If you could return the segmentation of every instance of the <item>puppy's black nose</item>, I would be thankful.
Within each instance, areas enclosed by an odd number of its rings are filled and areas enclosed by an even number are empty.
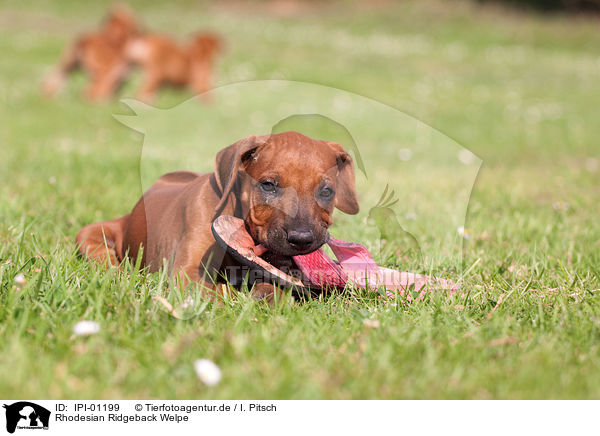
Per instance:
[[[312,244],[314,240],[313,234],[311,231],[301,230],[291,230],[287,232],[287,239],[290,244],[298,248],[306,248]]]

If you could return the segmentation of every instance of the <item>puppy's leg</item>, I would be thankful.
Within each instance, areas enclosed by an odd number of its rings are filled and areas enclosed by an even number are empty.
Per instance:
[[[219,304],[223,304],[226,301],[237,295],[237,291],[226,284],[212,281],[207,277],[203,277],[197,274],[198,267],[192,267],[187,269],[183,268],[173,275],[175,286],[185,293],[188,287],[196,287],[200,291],[203,298],[207,298]]]
[[[283,291],[274,285],[270,283],[261,282],[254,285],[252,289],[251,294],[255,299],[266,300],[271,307],[273,307],[281,301],[284,295]]]
[[[93,260],[106,267],[114,266],[118,266],[123,259],[123,251],[122,253],[124,231],[129,215],[129,214],[115,220],[93,223],[82,228],[77,235],[76,240],[79,250],[80,255],[89,260]]]
[[[162,80],[160,76],[153,72],[147,72],[143,80],[143,83],[137,94],[138,99],[147,103],[153,102],[155,95],[156,91],[160,85]]]
[[[198,94],[202,95],[203,100],[207,101],[211,101],[211,96],[209,92],[211,85],[211,77],[212,69],[211,64],[207,61],[203,61],[201,62],[197,62],[193,65],[192,70],[192,76],[190,85],[194,94]]]
[[[90,72],[90,83],[86,88],[83,94],[85,99],[90,101],[97,102],[101,100],[102,90],[102,79],[104,73],[95,71],[96,72]]]
[[[93,101],[99,101],[108,99],[114,95],[119,85],[127,73],[127,64],[118,62],[95,74],[92,82],[86,92],[86,97]]]
[[[202,292],[203,296],[222,303],[236,296],[237,291],[219,280],[226,275],[223,269],[223,265],[232,265],[231,257],[221,249],[216,242],[210,243],[211,236],[200,233],[186,234],[182,239],[183,243],[179,245],[174,261],[173,275],[177,286],[182,289],[191,285],[197,284]]]
[[[76,41],[73,45],[69,46],[63,53],[58,65],[45,78],[42,84],[42,93],[48,97],[54,97],[63,87],[66,80],[67,76],[79,66],[79,55],[82,43],[81,41]]]
[[[182,246],[177,254],[174,264],[180,267],[175,267],[173,276],[177,286],[183,289],[190,285],[197,284],[205,296],[217,300],[222,300],[225,296],[226,291],[221,285],[223,284],[217,282],[217,277],[214,266],[206,265],[202,258],[196,255],[194,251],[190,250],[188,246]]]

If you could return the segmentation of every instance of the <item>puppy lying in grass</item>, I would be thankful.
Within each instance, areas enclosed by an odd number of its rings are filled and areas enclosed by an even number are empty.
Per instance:
[[[59,63],[51,73],[44,79],[42,90],[46,96],[53,97],[60,91],[69,75],[78,68],[82,69],[89,77],[89,84],[84,93],[85,97],[92,101],[100,101],[111,97],[124,79],[127,73],[129,61],[125,55],[126,48],[131,39],[139,33],[139,28],[136,18],[128,8],[121,6],[109,11],[98,31],[79,36],[64,52]]]
[[[328,230],[332,223],[334,208],[351,215],[358,214],[359,206],[355,188],[354,161],[341,145],[332,141],[316,140],[294,131],[244,138],[220,151],[215,158],[215,172],[202,174],[186,171],[178,171],[163,175],[143,195],[130,212],[117,219],[89,224],[82,228],[76,238],[81,256],[105,266],[118,266],[126,257],[135,263],[140,255],[140,265],[154,273],[167,264],[171,274],[182,287],[196,282],[211,296],[221,299],[226,293],[225,280],[237,286],[243,282],[243,267],[250,267],[261,274],[253,275],[252,296],[265,299],[271,304],[279,298],[281,291],[277,283],[292,287],[318,289],[334,288],[342,289],[349,283],[364,288],[370,287],[402,293],[412,288],[421,297],[429,285],[454,290],[455,285],[450,281],[379,267],[362,245],[331,238]],[[320,248],[327,243],[339,259],[339,264],[327,257]],[[302,272],[303,280],[297,280],[287,272]]]
[[[223,47],[223,43],[220,37],[212,33],[198,33],[188,43],[182,44],[162,35],[149,33],[135,38],[128,44],[126,52],[128,61],[141,66],[144,72],[143,83],[137,94],[138,98],[147,102],[152,101],[155,97],[158,88],[164,85],[170,85],[189,88],[194,94],[203,94],[204,99],[208,98],[207,92],[211,86],[211,78],[216,57]]]

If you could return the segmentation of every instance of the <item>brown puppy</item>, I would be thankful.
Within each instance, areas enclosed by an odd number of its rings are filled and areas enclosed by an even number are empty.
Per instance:
[[[127,49],[127,56],[130,61],[139,65],[143,68],[144,72],[143,84],[138,92],[138,98],[145,101],[151,101],[155,96],[157,89],[161,86],[167,84],[182,87],[188,87],[194,94],[203,94],[205,98],[209,98],[206,92],[210,89],[212,73],[216,56],[222,48],[222,41],[217,35],[210,33],[204,33],[195,35],[189,43],[181,45],[164,36],[153,34],[147,34],[132,40]]]
[[[89,259],[94,259],[105,265],[117,265],[127,256],[135,261],[143,246],[142,265],[148,266],[150,271],[158,271],[166,259],[174,276],[185,283],[189,280],[199,282],[213,290],[220,275],[237,264],[216,243],[211,231],[211,223],[218,215],[229,215],[244,219],[248,230],[257,244],[262,244],[270,255],[283,261],[292,261],[289,256],[310,253],[328,241],[334,206],[348,214],[356,214],[359,209],[355,191],[353,160],[338,143],[314,140],[296,132],[286,132],[265,136],[252,136],[237,142],[217,154],[214,173],[203,174],[181,171],[162,176],[145,193],[129,214],[115,220],[96,223],[84,227],[76,237],[80,253]],[[254,287],[255,295],[272,299],[274,288],[270,285]]]
[[[119,7],[110,11],[104,21],[99,31],[83,35],[77,38],[75,42],[65,50],[57,67],[44,81],[42,90],[45,95],[52,97],[61,89],[69,74],[79,68],[83,69],[89,76],[90,83],[85,92],[87,98],[94,101],[105,99],[113,95],[126,74],[128,63],[125,54],[125,49],[130,39],[138,33],[138,26],[135,18],[127,8]]]

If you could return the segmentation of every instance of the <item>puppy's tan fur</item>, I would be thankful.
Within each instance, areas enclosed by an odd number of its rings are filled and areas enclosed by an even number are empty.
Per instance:
[[[147,101],[153,100],[158,89],[165,84],[181,87],[188,87],[194,94],[203,94],[205,98],[209,98],[207,92],[211,86],[211,79],[217,54],[222,50],[223,43],[220,37],[212,33],[206,33],[196,34],[187,44],[180,44],[165,36],[149,33],[138,37],[131,41],[127,49],[127,56],[130,61],[141,66],[143,70],[143,83],[137,94],[138,98]]]

